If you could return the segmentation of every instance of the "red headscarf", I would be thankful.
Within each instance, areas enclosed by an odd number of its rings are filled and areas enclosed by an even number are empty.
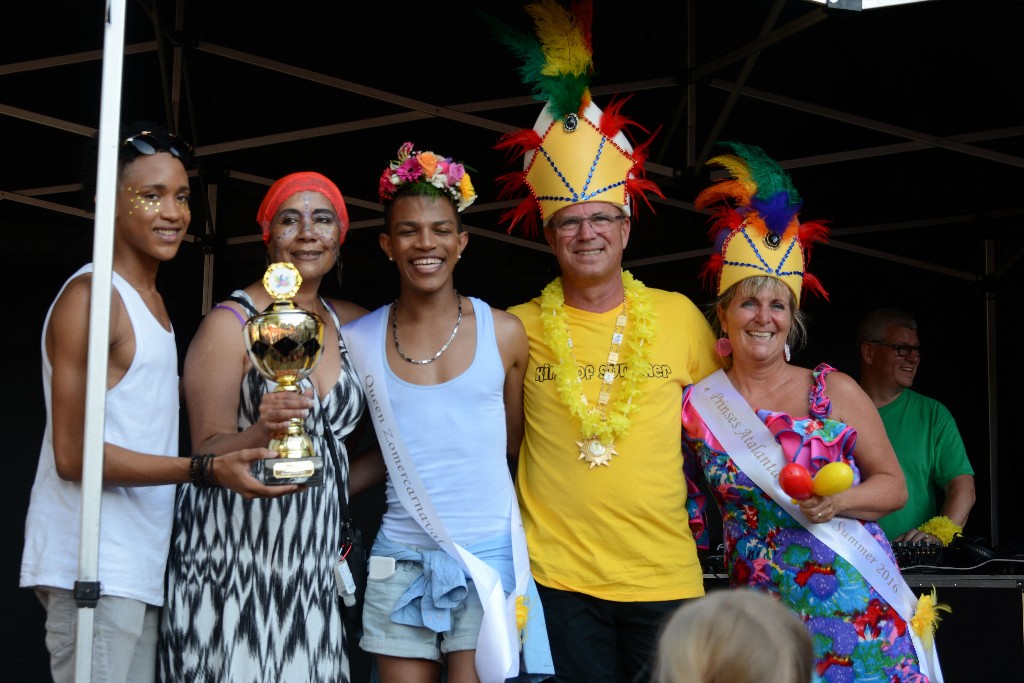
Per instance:
[[[273,184],[263,199],[257,215],[257,220],[262,229],[263,241],[268,244],[270,223],[282,204],[293,195],[306,191],[318,192],[330,200],[338,217],[340,230],[339,245],[344,242],[349,225],[347,210],[343,197],[336,185],[326,177],[316,172],[299,172],[282,177]]]

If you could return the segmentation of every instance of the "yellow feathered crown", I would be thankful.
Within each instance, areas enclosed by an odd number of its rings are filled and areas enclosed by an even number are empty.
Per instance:
[[[624,101],[612,101],[604,112],[591,101],[589,81],[593,69],[591,35],[592,4],[589,0],[572,4],[570,12],[555,0],[543,0],[525,7],[535,22],[536,37],[519,33],[492,21],[496,36],[522,58],[524,64],[520,71],[524,81],[533,85],[534,97],[547,103],[533,129],[511,133],[504,136],[496,147],[524,157],[524,171],[506,174],[498,178],[502,199],[520,197],[527,189],[529,193],[523,202],[503,215],[501,220],[510,222],[510,232],[521,220],[526,224],[525,233],[535,233],[538,213],[544,225],[562,208],[581,202],[607,202],[619,206],[625,215],[632,216],[634,199],[645,198],[645,192],[661,193],[655,184],[642,176],[648,141],[634,149],[623,132],[626,127],[635,124],[619,113]]]
[[[704,269],[705,276],[717,279],[717,294],[721,294],[737,283],[752,276],[765,275],[779,279],[792,291],[799,306],[804,286],[827,299],[827,294],[818,280],[805,269],[812,243],[824,240],[828,233],[827,227],[821,221],[800,223],[797,216],[803,202],[785,171],[759,147],[728,142],[723,144],[734,150],[737,154],[714,157],[707,163],[724,166],[732,179],[723,179],[702,191],[694,202],[698,209],[710,208],[714,219],[709,236],[717,248]]]

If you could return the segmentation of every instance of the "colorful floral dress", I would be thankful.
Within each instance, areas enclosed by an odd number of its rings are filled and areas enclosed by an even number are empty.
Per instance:
[[[803,620],[812,634],[818,680],[829,683],[878,682],[928,683],[928,678],[921,673],[906,623],[850,564],[817,539],[749,479],[733,462],[690,404],[691,385],[684,394],[682,415],[685,434],[693,450],[686,455],[691,459],[695,451],[722,514],[726,564],[731,587],[746,586],[775,594]],[[757,414],[775,436],[789,462],[800,462],[813,474],[822,466],[832,461],[844,461],[854,470],[854,486],[861,480],[854,458],[855,428],[829,418],[832,406],[826,394],[826,376],[834,369],[823,363],[816,368],[809,398],[810,416],[796,419],[784,413],[759,410]],[[867,530],[892,556],[890,545],[876,522],[865,522]]]

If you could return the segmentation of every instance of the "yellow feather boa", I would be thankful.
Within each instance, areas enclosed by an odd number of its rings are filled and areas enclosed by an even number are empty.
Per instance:
[[[963,529],[945,516],[936,516],[919,526],[918,530],[936,537],[944,546],[948,546],[956,535],[962,534]]]

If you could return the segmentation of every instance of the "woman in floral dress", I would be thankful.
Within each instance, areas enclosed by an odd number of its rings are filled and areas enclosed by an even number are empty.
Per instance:
[[[807,246],[825,233],[822,225],[798,222],[799,197],[781,168],[756,147],[729,144],[737,154],[714,159],[734,176],[705,190],[696,200],[699,207],[717,206],[714,230],[719,249],[708,269],[719,280],[712,324],[719,338],[716,348],[728,368],[684,392],[682,418],[694,465],[701,467],[722,513],[725,560],[731,586],[749,586],[777,597],[800,617],[812,635],[818,679],[832,683],[863,681],[928,683],[911,635],[909,592],[898,575],[888,541],[874,520],[904,505],[907,495],[903,475],[875,407],[853,379],[822,363],[812,370],[789,363],[792,349],[804,341],[805,329],[799,302],[803,287],[823,293],[818,282],[804,271]],[[812,475],[832,462],[843,462],[853,470],[853,486],[832,495],[811,495],[797,504],[779,489],[778,470],[785,463],[799,463]],[[755,428],[753,440],[734,442],[729,426],[708,409],[707,396],[725,396],[733,401],[729,416]],[[873,560],[888,560],[889,588],[879,584],[873,566],[857,557],[847,562],[854,528],[860,535],[855,543]],[[759,467],[753,452],[775,462],[775,467]]]

